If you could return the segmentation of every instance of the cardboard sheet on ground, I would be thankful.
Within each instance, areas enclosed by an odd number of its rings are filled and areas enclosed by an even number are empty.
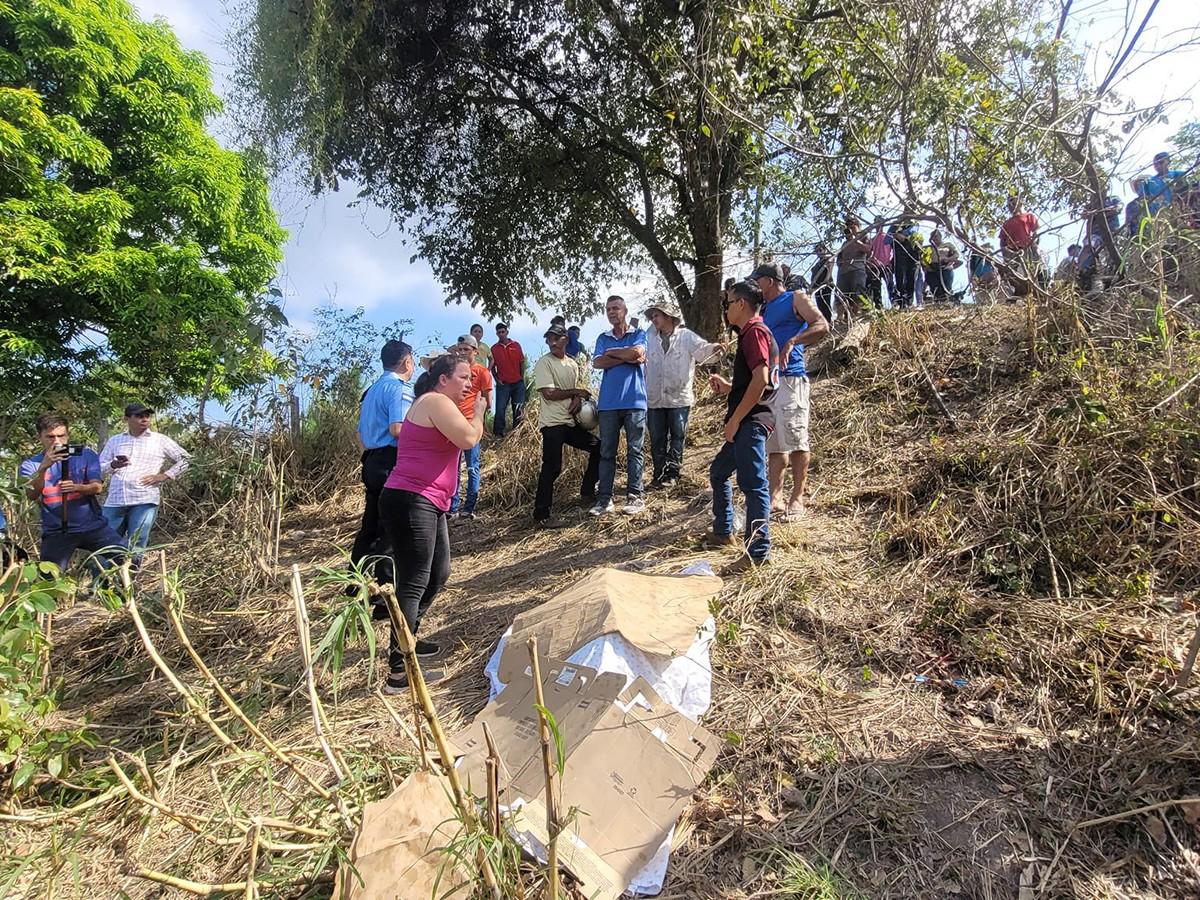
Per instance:
[[[605,568],[589,572],[556,597],[514,618],[511,636],[499,662],[498,678],[507,685],[528,666],[527,643],[529,636],[537,639],[540,655],[565,661],[576,649],[605,634],[616,634],[645,654],[666,659],[686,654],[709,615],[709,601],[719,593],[723,583],[717,576],[693,575],[654,576]]]
[[[443,849],[454,840],[461,827],[448,792],[449,788],[444,778],[418,770],[383,800],[366,804],[362,824],[350,847],[349,855],[358,876],[344,864],[339,868],[333,895],[336,900],[433,900],[437,898],[464,898],[470,895],[470,882],[456,867],[454,857]]]
[[[623,690],[624,676],[548,659],[543,670],[543,696],[558,728],[566,761],[562,785],[560,816],[565,818],[569,809],[577,809],[561,838],[564,863],[583,883],[585,897],[602,900],[619,897],[655,854],[717,757],[719,743],[709,733],[664,702],[642,678]],[[484,786],[486,751],[483,723],[489,724],[502,762],[501,798],[505,805],[526,807],[516,826],[537,844],[544,844],[544,784],[532,679],[520,671],[506,690],[483,710],[457,742],[464,755],[460,761],[460,774],[476,793]]]
[[[560,639],[559,647],[567,643],[559,626],[565,604],[575,604],[582,597],[590,607],[574,621],[589,620],[601,627],[633,621],[652,624],[634,635],[642,645],[661,649],[664,643],[682,641],[684,645],[672,647],[669,654],[645,652],[619,632],[592,634],[573,626],[569,640],[586,642],[573,648],[566,660],[605,673],[621,673],[626,687],[639,677],[644,678],[658,695],[691,721],[698,721],[711,704],[710,646],[715,636],[715,622],[709,613],[709,603],[722,587],[709,564],[703,561],[689,564],[676,576],[648,576],[613,570],[598,570],[543,606],[517,619],[527,629],[538,625]],[[667,831],[651,860],[630,880],[627,890],[641,894],[658,894],[662,889],[669,864],[673,827]],[[526,643],[516,644],[513,638],[515,623],[500,640],[485,669],[491,685],[489,700],[496,700],[506,686],[500,675],[501,661],[512,646],[519,654],[508,658],[518,666],[528,658]],[[663,614],[683,608],[681,621],[662,623],[652,603],[658,602]],[[698,628],[680,623],[704,616]],[[533,845],[537,839],[532,833],[526,833]]]

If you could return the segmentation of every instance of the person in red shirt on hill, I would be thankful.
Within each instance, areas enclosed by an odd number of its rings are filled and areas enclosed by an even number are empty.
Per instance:
[[[1005,263],[1009,270],[1009,279],[1016,297],[1028,296],[1033,282],[1038,276],[1041,264],[1038,248],[1038,232],[1040,224],[1036,216],[1023,210],[1020,198],[1014,195],[1007,201],[1011,216],[1002,226],[999,233],[1000,246]]]
[[[508,337],[509,329],[507,323],[498,323],[495,329],[498,340],[493,344],[491,370],[496,382],[496,406],[493,424],[493,432],[496,438],[501,438],[506,431],[505,418],[510,404],[512,408],[511,428],[515,429],[520,423],[526,398],[525,376],[525,358],[520,344]]]

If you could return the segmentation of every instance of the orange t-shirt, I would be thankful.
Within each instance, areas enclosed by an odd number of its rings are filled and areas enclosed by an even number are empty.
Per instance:
[[[477,363],[471,363],[471,387],[465,397],[458,406],[468,421],[473,420],[476,399],[482,391],[491,391],[493,387],[493,379],[488,369]]]

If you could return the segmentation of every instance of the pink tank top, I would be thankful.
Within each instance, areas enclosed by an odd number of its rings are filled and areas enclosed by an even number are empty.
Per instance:
[[[386,488],[408,491],[423,496],[441,510],[448,511],[457,486],[460,450],[435,427],[419,425],[407,419],[403,422],[398,441],[397,461],[385,484]]]

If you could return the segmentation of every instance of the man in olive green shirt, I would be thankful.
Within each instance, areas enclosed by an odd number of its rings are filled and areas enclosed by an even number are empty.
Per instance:
[[[533,386],[540,393],[539,425],[542,436],[542,461],[534,507],[535,526],[541,528],[563,528],[565,523],[551,518],[554,483],[561,473],[563,446],[567,445],[588,452],[588,464],[581,483],[581,498],[588,502],[594,500],[599,473],[599,439],[595,434],[579,425],[574,418],[584,400],[590,399],[590,391],[578,386],[580,371],[577,362],[566,354],[567,330],[555,323],[544,333],[549,352],[538,360],[533,371]]]

